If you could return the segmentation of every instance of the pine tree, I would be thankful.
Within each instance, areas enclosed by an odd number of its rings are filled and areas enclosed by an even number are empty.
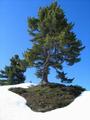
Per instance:
[[[40,8],[38,12],[38,16],[37,18],[33,17],[28,18],[28,29],[29,33],[32,37],[32,41],[31,39],[32,44],[32,48],[28,49],[27,50],[24,55],[25,58],[28,63],[28,66],[31,67],[35,67],[36,69],[36,73],[37,77],[41,78],[41,82],[48,83],[48,74],[50,73],[50,69],[51,67],[55,69],[57,73],[56,77],[62,80],[60,81],[63,82],[69,83],[73,81],[73,78],[71,79],[68,78],[64,72],[63,68],[63,64],[67,64],[67,65],[71,66],[80,61],[80,57],[79,56],[82,49],[83,51],[84,47],[81,42],[76,36],[74,32],[72,30],[74,25],[71,23],[69,23],[63,11],[59,5],[58,6],[57,2],[53,2],[50,6]]]
[[[10,66],[5,66],[4,70],[1,70],[0,73],[0,78],[3,78],[5,81],[5,78],[8,82],[8,84],[16,84],[23,83],[25,80],[24,72],[26,71],[25,65],[24,61],[20,59],[18,55],[16,55],[10,59]]]

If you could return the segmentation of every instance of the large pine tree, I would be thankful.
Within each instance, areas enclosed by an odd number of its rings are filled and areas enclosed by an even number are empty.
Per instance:
[[[4,70],[1,70],[0,73],[0,78],[3,80],[7,80],[8,84],[16,84],[23,83],[25,80],[24,72],[26,71],[25,64],[24,60],[21,60],[18,55],[16,55],[10,59],[10,66],[5,66]]]
[[[61,82],[65,82],[68,83],[72,82],[73,79],[70,79],[66,77],[66,73],[64,73],[63,66],[64,63],[70,66],[71,66],[75,63],[76,63],[80,61],[80,57],[79,56],[81,51],[84,47],[82,45],[81,41],[79,40],[78,39],[73,31],[72,32],[73,24],[69,22],[68,22],[67,18],[66,18],[64,13],[60,6],[56,3],[58,2],[54,2],[49,6],[40,8],[38,12],[38,16],[37,18],[33,17],[30,17],[28,20],[28,29],[29,33],[32,37],[32,48],[28,49],[27,50],[24,55],[26,60],[29,64],[30,67],[34,67],[37,69],[36,72],[37,77],[41,78],[41,81],[45,83],[48,83],[48,75],[50,72],[50,68],[52,67],[56,70],[57,74],[56,76],[61,79]]]

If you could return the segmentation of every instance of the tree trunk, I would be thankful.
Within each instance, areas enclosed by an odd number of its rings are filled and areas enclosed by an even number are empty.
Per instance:
[[[49,63],[45,64],[42,72],[42,79],[41,83],[43,84],[47,84],[48,82],[48,64]]]
[[[46,50],[48,49],[44,48],[45,61],[44,61],[42,75],[42,79],[41,83],[43,84],[47,84],[48,82],[48,76],[49,70],[48,72],[49,63],[50,53],[51,52]]]
[[[42,76],[42,82],[41,80],[42,84],[47,84],[48,82],[48,74],[46,70],[45,70]]]

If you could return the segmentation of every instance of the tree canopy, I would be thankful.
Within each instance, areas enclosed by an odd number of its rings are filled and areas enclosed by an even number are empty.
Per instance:
[[[10,59],[10,66],[5,66],[4,70],[1,70],[0,73],[0,78],[3,80],[7,80],[8,82],[8,84],[16,84],[23,83],[25,80],[24,72],[26,71],[25,63],[24,60],[21,60],[18,55],[16,55]]]
[[[68,21],[62,9],[57,3],[58,2],[53,2],[50,6],[42,7],[41,6],[38,12],[38,17],[32,17],[28,18],[28,31],[30,35],[32,38],[31,43],[32,41],[32,48],[28,49],[27,50],[24,55],[25,58],[28,63],[28,66],[31,67],[35,67],[36,69],[36,73],[37,77],[41,78],[41,81],[47,83],[48,81],[48,74],[50,73],[50,69],[51,67],[55,69],[57,74],[56,77],[61,80],[61,82],[69,83],[73,81],[73,77],[72,79],[69,79],[63,69],[63,64],[68,64],[66,65],[71,66],[80,61],[80,53],[84,48],[84,47],[81,42],[76,36],[72,29],[73,29],[74,24]]]

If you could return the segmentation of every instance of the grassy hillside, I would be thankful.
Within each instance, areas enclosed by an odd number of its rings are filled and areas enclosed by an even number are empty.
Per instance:
[[[59,108],[66,106],[72,102],[75,98],[81,94],[81,92],[85,90],[85,89],[79,86],[67,86],[60,84],[50,83],[46,85],[39,85],[31,87],[26,89],[20,88],[12,88],[10,89],[11,91],[16,93],[24,97],[27,101],[27,105],[34,111],[40,112],[44,112],[49,111],[54,109]]]

